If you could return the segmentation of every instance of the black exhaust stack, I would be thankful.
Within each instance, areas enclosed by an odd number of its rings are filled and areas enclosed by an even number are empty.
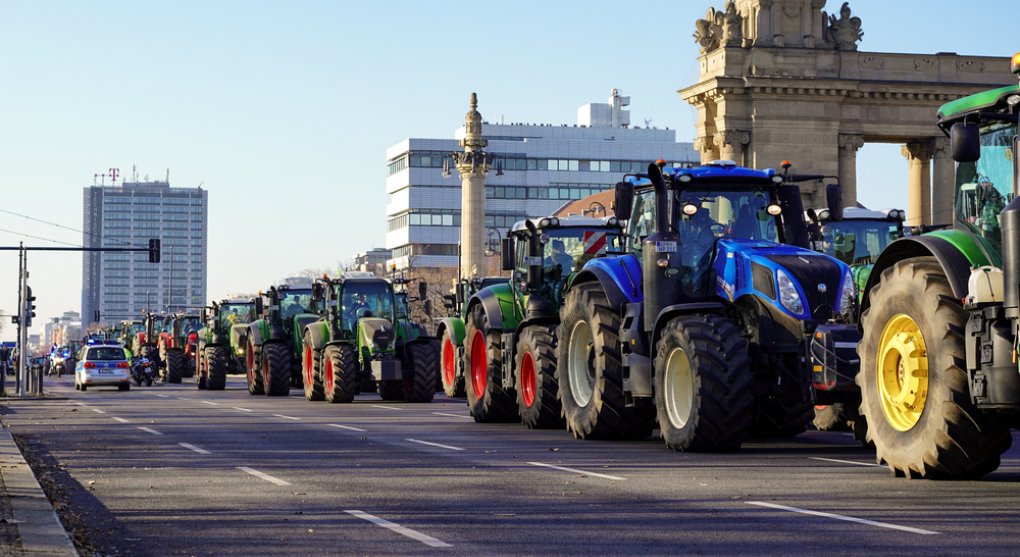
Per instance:
[[[674,304],[680,291],[680,255],[679,251],[680,237],[670,227],[669,200],[670,191],[667,187],[659,167],[653,163],[648,166],[648,176],[654,187],[656,207],[656,231],[642,241],[642,267],[644,298],[644,326],[646,331],[653,331],[658,313],[664,308]]]
[[[999,216],[1002,235],[1002,258],[1004,289],[1004,306],[1006,317],[1013,319],[1020,319],[1020,197],[1015,197],[1002,211]]]

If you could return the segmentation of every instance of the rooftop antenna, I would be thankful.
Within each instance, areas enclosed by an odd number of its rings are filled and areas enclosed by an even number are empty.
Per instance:
[[[645,127],[647,129],[651,129],[651,124],[652,120],[650,119],[644,119]]]
[[[168,167],[166,170],[166,182],[169,186],[169,180],[170,170]]]

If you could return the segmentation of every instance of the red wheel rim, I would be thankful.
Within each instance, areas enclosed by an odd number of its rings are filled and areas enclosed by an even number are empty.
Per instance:
[[[488,366],[487,357],[487,353],[484,336],[481,331],[476,331],[473,337],[471,345],[471,369],[472,385],[473,391],[477,399],[483,399],[486,387]]]
[[[442,360],[443,372],[443,378],[445,386],[453,386],[455,379],[455,361],[454,363],[455,352],[452,340],[446,339],[443,346]]]
[[[256,379],[254,372],[254,360],[252,352],[252,348],[249,344],[249,349],[246,355],[247,365],[247,370],[248,378],[250,383],[254,383]]]
[[[310,346],[306,346],[305,350],[304,361],[304,368],[305,382],[306,388],[311,389],[313,381],[312,372],[312,352]]]
[[[525,352],[522,357],[521,370],[521,394],[524,405],[530,408],[534,404],[536,396],[537,376],[534,360],[531,352]]]
[[[333,368],[331,359],[327,359],[325,363],[325,370],[324,375],[325,389],[327,394],[332,393],[334,388],[334,383]]]

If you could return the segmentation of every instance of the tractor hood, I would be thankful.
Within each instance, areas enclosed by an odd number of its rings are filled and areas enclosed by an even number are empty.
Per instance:
[[[395,333],[393,325],[389,320],[381,318],[369,317],[359,319],[358,323],[359,335],[361,336],[360,345],[366,347],[371,347],[373,352],[377,350],[382,351],[386,351],[390,349],[395,339]]]
[[[717,242],[713,264],[717,295],[733,301],[743,296],[753,296],[796,319],[820,323],[849,308],[855,295],[854,280],[847,265],[829,256],[798,247],[757,240],[723,239]]]

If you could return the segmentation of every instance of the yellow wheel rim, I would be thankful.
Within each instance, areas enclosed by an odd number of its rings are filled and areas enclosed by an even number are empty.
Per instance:
[[[878,389],[882,410],[887,422],[898,431],[908,431],[917,424],[924,409],[928,388],[928,360],[925,342],[917,324],[911,317],[905,314],[898,314],[889,320],[883,330],[878,352],[878,371],[877,375]]]

